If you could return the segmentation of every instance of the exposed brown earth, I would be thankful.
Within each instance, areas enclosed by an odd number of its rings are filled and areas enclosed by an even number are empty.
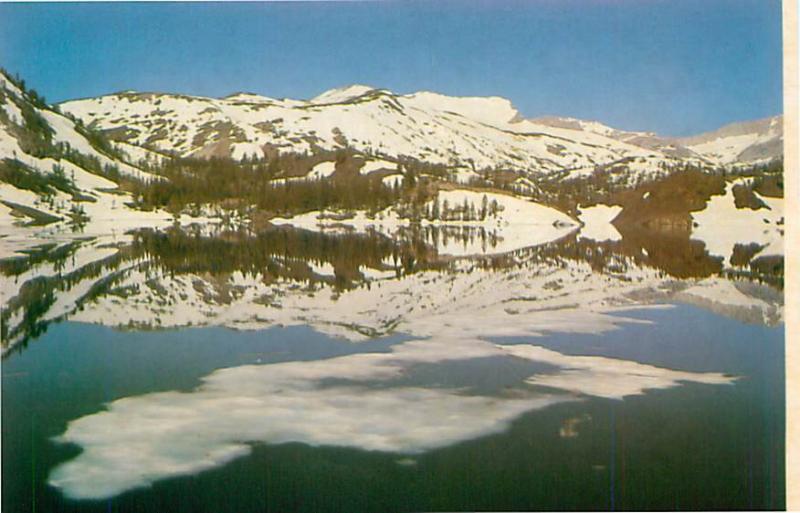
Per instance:
[[[663,232],[690,232],[692,225],[691,212],[704,209],[711,196],[725,194],[725,179],[720,175],[714,175],[692,170],[674,173],[654,183],[645,185],[632,190],[618,192],[613,195],[609,204],[622,206],[623,210],[614,221],[615,226],[638,226]]]
[[[769,208],[764,202],[755,195],[752,189],[742,184],[737,184],[732,189],[736,207],[740,209],[749,208],[747,209],[758,210],[762,208]]]
[[[756,254],[757,254],[765,247],[755,243],[751,243],[749,244],[736,244],[734,247],[733,253],[730,259],[731,265],[738,267],[744,267],[748,265]]]

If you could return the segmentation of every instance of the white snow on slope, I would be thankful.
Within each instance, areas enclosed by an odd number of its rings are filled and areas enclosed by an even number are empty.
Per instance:
[[[729,125],[712,132],[691,138],[687,138],[681,141],[690,149],[703,155],[715,162],[721,164],[737,164],[741,154],[750,148],[771,144],[775,146],[781,146],[783,130],[781,116],[776,116],[771,118]],[[765,162],[776,156],[767,152],[767,156],[751,156],[750,160],[755,163]]]
[[[307,176],[310,179],[320,179],[330,177],[335,171],[335,162],[331,161],[325,161],[327,162],[322,162],[314,166]]]
[[[130,164],[137,164],[143,161],[156,165],[161,163],[170,158],[160,153],[138,146],[122,142],[113,142],[114,147],[125,154]]]
[[[692,238],[703,241],[709,253],[729,259],[733,253],[735,244],[755,243],[766,247],[757,255],[761,256],[774,255],[784,255],[783,243],[784,219],[783,199],[762,197],[755,193],[758,198],[768,205],[769,209],[752,210],[748,208],[736,209],[732,188],[734,184],[728,183],[724,195],[712,196],[704,210],[691,213],[696,225],[692,232]]]
[[[412,106],[423,111],[437,111],[445,113],[452,113],[490,125],[500,127],[506,127],[519,114],[508,99],[497,97],[456,97],[424,91],[402,97]]]
[[[401,186],[403,182],[404,178],[402,174],[392,174],[386,176],[381,179],[383,184],[389,187],[395,188]]]
[[[621,235],[611,223],[623,209],[618,206],[597,205],[590,207],[579,207],[580,213],[578,217],[583,225],[580,232],[581,237],[594,240],[600,242],[609,240],[614,241],[621,239]]]
[[[682,296],[692,296],[710,301],[730,306],[751,308],[756,307],[764,308],[766,304],[764,301],[742,293],[735,285],[734,281],[718,278],[707,278],[680,292]]]
[[[76,196],[56,189],[49,200],[29,190],[15,187],[9,183],[0,183],[0,200],[56,217],[58,221],[43,225],[30,224],[27,216],[16,217],[11,208],[4,204],[0,211],[0,250],[3,256],[21,256],[23,251],[48,243],[64,243],[83,237],[122,235],[126,230],[145,227],[165,227],[173,222],[173,216],[163,211],[145,212],[131,207],[132,198],[130,194],[117,190],[117,184],[106,178],[82,168],[66,159],[33,156],[25,152],[14,134],[20,129],[26,130],[25,124],[14,127],[5,124],[21,120],[21,116],[12,116],[0,126],[0,159],[13,159],[25,165],[30,171],[45,177],[53,174],[58,167],[62,168],[65,176],[77,190]],[[84,157],[95,157],[102,167],[114,166],[123,174],[146,180],[160,179],[123,161],[116,160],[96,150],[78,130],[74,122],[66,116],[50,110],[36,107],[0,72],[0,83],[5,94],[2,105],[7,113],[19,110],[19,105],[26,105],[40,116],[51,129],[53,144],[66,144]],[[78,229],[69,216],[80,210],[88,220]],[[141,157],[144,150],[129,145],[126,149]],[[200,222],[209,220],[196,219],[192,222]]]
[[[312,99],[309,103],[318,104],[329,104],[346,102],[362,96],[373,91],[376,91],[376,88],[364,85],[356,84],[348,86],[334,89],[324,92]]]
[[[507,100],[500,98],[459,98],[424,92],[403,96],[359,86],[325,93],[310,102],[251,98],[244,102],[236,97],[219,99],[143,93],[114,95],[63,103],[62,109],[106,129],[125,127],[137,133],[129,142],[141,145],[146,143],[156,149],[190,155],[207,148],[216,148],[224,135],[229,138],[234,157],[258,153],[266,143],[283,152],[308,152],[315,146],[330,150],[342,147],[342,136],[347,145],[359,151],[395,157],[408,156],[432,163],[517,169],[531,173],[546,173],[563,169],[592,168],[597,164],[614,162],[624,157],[651,157],[654,163],[673,160],[667,156],[595,133],[537,125],[528,121],[512,122],[516,112]]]
[[[728,156],[733,156],[737,155],[746,148],[756,142],[757,137],[752,134],[745,134],[743,135],[721,138],[693,146],[693,149],[701,153],[710,154],[720,159],[724,159]]]
[[[376,160],[370,160],[364,163],[364,165],[360,168],[359,173],[363,175],[365,174],[369,174],[376,171],[383,170],[387,170],[396,171],[398,167],[396,163],[380,159]]]
[[[487,203],[497,202],[501,213],[496,220],[490,219],[487,215],[486,224],[545,225],[561,224],[566,225],[575,225],[575,220],[555,209],[521,198],[506,194],[459,189],[439,191],[438,201],[443,205],[446,200],[451,208],[463,205],[465,202],[480,209],[485,196]]]
[[[55,112],[47,110],[38,111],[55,131],[54,137],[55,141],[67,143],[74,149],[86,155],[91,155],[98,159],[103,166],[108,165],[114,165],[119,169],[121,173],[143,180],[151,180],[156,179],[156,177],[139,169],[127,164],[123,162],[113,160],[105,155],[94,149],[88,141],[75,130],[73,121]]]

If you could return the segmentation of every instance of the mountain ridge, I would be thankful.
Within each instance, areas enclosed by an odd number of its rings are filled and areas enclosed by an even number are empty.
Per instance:
[[[720,131],[726,128],[763,122],[784,117],[782,113],[726,122],[714,128],[686,135],[665,135],[655,131],[616,128],[599,119],[591,118],[583,118],[553,114],[523,115],[514,105],[512,100],[498,95],[481,96],[467,95],[450,95],[431,90],[423,89],[409,93],[394,93],[391,89],[353,82],[326,90],[308,99],[289,97],[268,96],[258,92],[247,90],[239,90],[219,96],[211,96],[159,90],[144,90],[126,89],[102,94],[70,98],[55,102],[54,105],[61,105],[106,97],[126,95],[147,95],[184,97],[197,99],[230,100],[239,97],[251,97],[255,100],[261,100],[273,102],[306,103],[341,103],[348,99],[344,98],[339,102],[322,101],[330,93],[361,89],[364,92],[351,94],[350,100],[374,91],[383,92],[400,97],[411,97],[422,94],[428,94],[446,98],[459,99],[498,99],[509,103],[517,115],[517,119],[509,119],[508,122],[530,121],[539,124],[552,124],[556,127],[558,122],[566,124],[577,123],[592,125],[623,134],[659,137],[664,139],[679,140],[689,140]]]
[[[275,99],[251,93],[238,93],[222,98],[156,93],[120,93],[60,103],[61,108],[118,140],[183,157],[223,156],[238,159],[247,156],[266,156],[269,152],[300,153],[349,147],[366,154],[391,158],[412,158],[420,161],[470,169],[516,169],[529,176],[568,171],[571,176],[589,175],[599,166],[614,164],[627,158],[638,162],[630,167],[631,175],[647,175],[649,170],[684,162],[707,167],[754,165],[768,162],[782,156],[782,129],[777,129],[783,116],[772,117],[766,129],[753,120],[733,125],[755,128],[748,131],[721,129],[687,138],[662,137],[654,133],[618,130],[598,122],[556,117],[524,118],[508,99],[497,97],[452,97],[429,91],[401,94],[359,83],[326,91],[309,100]],[[718,140],[706,140],[715,133]]]

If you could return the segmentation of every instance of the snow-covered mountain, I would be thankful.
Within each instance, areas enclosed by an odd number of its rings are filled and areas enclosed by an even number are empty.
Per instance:
[[[260,156],[272,150],[283,152],[312,152],[317,148],[330,150],[348,146],[364,153],[396,158],[403,156],[433,163],[464,165],[477,168],[511,168],[535,172],[591,167],[626,157],[664,158],[659,154],[598,135],[545,127],[526,121],[518,121],[518,113],[507,100],[500,98],[456,98],[425,92],[408,95],[395,95],[388,91],[361,86],[350,87],[329,91],[309,101],[277,100],[250,94],[238,94],[221,99],[146,93],[124,93],[63,103],[62,109],[105,131],[118,140],[184,156],[231,156],[236,159],[254,154]]]
[[[316,149],[331,150],[347,146],[363,153],[388,158],[410,157],[422,161],[478,169],[514,169],[530,175],[545,175],[555,172],[585,176],[598,167],[623,162],[634,174],[685,161],[710,166],[765,162],[782,154],[781,117],[735,125],[688,139],[663,138],[651,133],[620,131],[599,123],[566,118],[524,119],[507,99],[496,97],[454,97],[428,92],[401,95],[359,84],[325,92],[310,100],[274,99],[242,92],[221,99],[173,94],[125,92],[63,103],[61,109],[104,131],[117,140],[153,150],[194,157],[229,156],[236,158],[280,152],[312,152]]]
[[[783,155],[783,119],[781,115],[753,121],[729,124],[717,130],[696,136],[675,140],[680,144],[711,159],[715,159],[719,162],[725,164],[764,162]]]
[[[6,257],[35,245],[48,243],[65,238],[103,233],[151,224],[170,224],[172,216],[162,212],[143,212],[131,206],[132,196],[118,188],[118,179],[127,176],[146,181],[157,178],[129,163],[148,154],[147,150],[137,149],[135,156],[129,156],[106,142],[93,136],[92,132],[70,118],[49,107],[0,72],[0,252]]]
[[[425,319],[434,307],[444,315],[461,310],[476,315],[519,315],[506,304],[532,288],[550,290],[554,310],[575,299],[554,278],[569,280],[586,299],[582,305],[607,306],[621,293],[641,293],[662,301],[667,278],[707,278],[724,269],[782,277],[783,200],[778,176],[726,176],[694,170],[666,176],[607,197],[609,204],[594,204],[591,187],[576,210],[538,198],[523,197],[508,191],[446,183],[483,167],[509,168],[533,178],[541,176],[560,186],[562,177],[593,175],[597,166],[639,177],[663,174],[662,164],[697,163],[711,167],[724,163],[760,162],[780,154],[781,118],[731,126],[709,134],[678,141],[650,134],[620,131],[595,122],[557,118],[526,120],[503,98],[454,98],[426,92],[402,96],[360,85],[333,90],[307,101],[275,100],[244,92],[220,99],[128,92],[51,107],[0,71],[0,255],[11,258],[0,286],[2,342],[5,349],[42,323],[72,315],[89,322],[158,326],[210,323],[236,326],[308,323],[328,331],[352,334],[379,333]],[[277,175],[275,183],[332,178],[374,174],[385,183],[404,183],[399,156],[446,164],[458,171],[451,176],[426,175],[436,182],[413,229],[404,204],[392,204],[381,210],[311,210],[285,217],[260,211],[240,224],[254,223],[266,214],[272,229],[291,231],[286,225],[312,232],[378,237],[396,243],[413,235],[435,268],[463,265],[468,287],[444,292],[431,275],[407,278],[401,260],[384,255],[343,270],[340,260],[309,254],[303,263],[279,251],[258,279],[238,270],[229,276],[210,276],[201,265],[196,274],[175,277],[169,269],[160,269],[136,228],[167,228],[176,219],[194,226],[193,238],[218,224],[219,204],[197,205],[197,217],[187,219],[186,211],[141,210],[125,187],[125,176],[143,182],[168,179],[145,172],[142,161],[152,164],[172,154],[201,157],[253,155],[337,149],[345,146],[362,153],[339,161],[330,153],[309,158],[307,174]],[[780,317],[780,303],[740,295],[715,277],[711,283],[682,290],[682,298],[715,308],[722,296],[744,318],[772,322]],[[528,278],[513,277],[520,290],[506,296],[508,277],[476,271],[470,259],[504,259],[541,251]],[[376,311],[372,306],[384,304],[379,287],[359,287],[348,295],[366,307],[355,310],[332,285],[345,276],[397,286],[406,314],[395,303]],[[316,298],[293,282],[310,278],[327,285]],[[43,298],[37,316],[26,312],[32,296]],[[168,305],[176,298],[190,298],[190,308],[176,310]],[[581,265],[563,267],[560,260],[577,254]],[[118,139],[112,145],[93,130],[98,127]],[[683,227],[680,235],[658,229],[663,225]],[[275,240],[266,238],[265,247],[275,249]],[[488,291],[502,291],[495,303]],[[251,233],[242,246],[256,244]],[[234,254],[263,254],[236,250]]]
[[[640,132],[619,130],[595,121],[586,121],[573,118],[555,117],[542,117],[531,121],[554,127],[565,128],[599,134],[620,141],[647,149],[658,151],[672,157],[684,159],[699,159],[717,165],[749,165],[766,163],[783,155],[783,117],[779,115],[754,121],[747,121],[729,124],[713,131],[689,137],[664,137],[652,132]]]

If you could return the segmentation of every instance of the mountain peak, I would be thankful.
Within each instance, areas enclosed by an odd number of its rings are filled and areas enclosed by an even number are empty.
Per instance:
[[[240,91],[233,93],[222,98],[223,100],[235,102],[248,103],[257,103],[270,102],[274,101],[273,99],[256,93]]]
[[[499,127],[503,127],[519,117],[519,113],[510,100],[496,96],[477,97],[461,96],[449,96],[434,92],[426,91],[420,91],[403,97],[413,101],[414,105],[425,110],[433,110],[448,113],[454,113],[464,117],[479,121],[483,123]]]
[[[324,92],[308,101],[314,104],[320,104],[343,103],[365,95],[375,91],[389,92],[387,90],[361,84],[353,84],[333,89]]]

